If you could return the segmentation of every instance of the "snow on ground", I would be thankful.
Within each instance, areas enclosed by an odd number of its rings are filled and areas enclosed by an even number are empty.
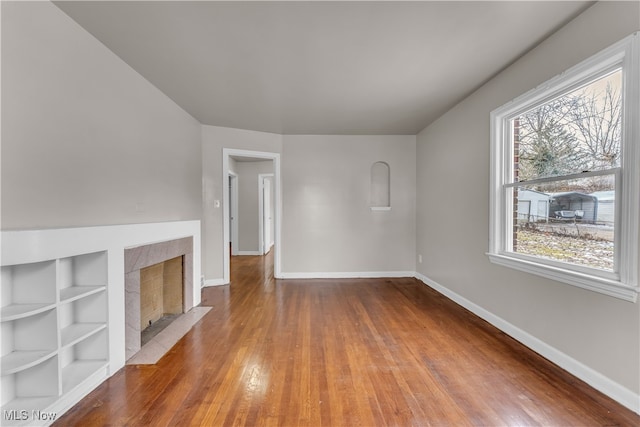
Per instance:
[[[571,263],[605,270],[613,271],[614,245],[612,240],[604,240],[594,233],[590,233],[593,238],[580,238],[574,235],[563,235],[557,232],[521,229],[517,232],[517,245],[516,252],[524,254],[533,255],[553,260]]]

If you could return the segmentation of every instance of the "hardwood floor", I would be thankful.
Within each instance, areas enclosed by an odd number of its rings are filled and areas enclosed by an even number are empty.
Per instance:
[[[261,257],[232,257],[232,285],[203,289],[203,304],[214,308],[155,365],[126,366],[63,416],[56,426],[141,425],[354,426],[570,426],[640,426],[640,417],[570,375],[415,279],[273,280],[271,256]]]

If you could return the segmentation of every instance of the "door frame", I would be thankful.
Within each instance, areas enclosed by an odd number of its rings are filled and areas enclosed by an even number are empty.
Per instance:
[[[264,183],[265,179],[270,177],[274,177],[274,173],[267,173],[263,174],[258,174],[258,189],[259,201],[258,205],[259,215],[259,250],[262,255],[268,253],[267,246],[270,250],[270,242],[265,242],[264,239],[265,232],[264,213]]]
[[[223,188],[223,205],[225,208],[229,206],[229,186],[227,185],[229,173],[229,160],[231,156],[238,157],[243,157],[256,158],[273,161],[274,181],[275,202],[274,211],[275,215],[274,222],[275,229],[274,240],[274,278],[282,278],[281,267],[281,254],[282,250],[281,231],[281,222],[282,214],[280,157],[279,153],[246,150],[227,148],[223,148],[223,154],[222,158],[223,164],[222,170]],[[230,283],[230,255],[229,244],[230,240],[229,219],[229,215],[223,215],[223,281],[226,285]]]
[[[231,255],[237,255],[238,251],[238,179],[238,175],[232,171],[228,171],[229,186],[232,194],[230,194],[231,202],[228,204],[230,211],[227,211],[227,218],[232,217],[236,220],[231,224],[230,233]]]

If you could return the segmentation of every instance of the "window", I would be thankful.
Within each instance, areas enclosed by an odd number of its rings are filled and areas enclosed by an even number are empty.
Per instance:
[[[638,294],[638,245],[640,197],[640,52],[638,37],[636,33],[491,113],[491,142],[490,245],[488,254],[492,262],[635,302]]]

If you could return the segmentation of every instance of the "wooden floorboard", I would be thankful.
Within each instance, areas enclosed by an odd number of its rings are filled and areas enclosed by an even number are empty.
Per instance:
[[[495,328],[413,278],[328,280],[273,280],[273,260],[271,255],[264,257],[232,257],[232,285],[203,289],[202,304],[214,308],[155,365],[126,366],[65,414],[56,426],[136,426],[140,425],[253,426],[640,426],[640,417],[539,356]]]

